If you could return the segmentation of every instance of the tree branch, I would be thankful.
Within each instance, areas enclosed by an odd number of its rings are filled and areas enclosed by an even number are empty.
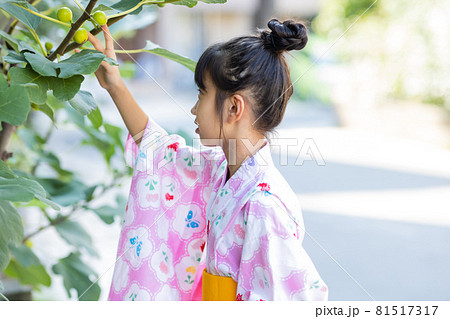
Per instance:
[[[8,145],[11,137],[14,132],[16,131],[17,127],[17,126],[11,124],[6,122],[1,122],[2,128],[2,130],[0,134],[0,150],[1,160],[5,161],[14,154],[12,153],[8,153],[7,150]]]
[[[62,55],[66,52],[66,48],[69,44],[73,37],[75,33],[83,24],[86,20],[90,19],[90,14],[92,11],[98,0],[90,0],[85,10],[75,23],[73,23],[71,28],[64,39],[63,40],[58,47],[48,58],[49,60],[53,61],[57,56],[58,55]]]

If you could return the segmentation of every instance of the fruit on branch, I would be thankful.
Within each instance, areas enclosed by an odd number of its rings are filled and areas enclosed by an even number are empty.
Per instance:
[[[157,5],[162,8],[163,7],[167,4],[165,3],[158,3]]]
[[[45,48],[48,52],[49,51],[53,48],[53,43],[51,42],[46,42],[45,44]]]
[[[72,12],[70,8],[66,7],[61,7],[57,12],[57,16],[58,20],[59,20],[66,23],[72,21]]]
[[[80,44],[81,44],[87,41],[88,39],[88,34],[86,29],[80,29],[76,31],[74,36],[73,39],[76,42]]]
[[[96,11],[93,16],[94,21],[100,25],[103,25],[107,23],[107,19],[105,13],[102,11]]]

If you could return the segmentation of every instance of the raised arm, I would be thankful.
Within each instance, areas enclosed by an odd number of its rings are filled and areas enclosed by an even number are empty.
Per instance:
[[[118,109],[129,132],[138,146],[140,143],[149,117],[146,114],[137,103],[120,76],[118,66],[113,66],[104,61],[103,61],[95,73],[96,76],[101,86],[108,91]],[[116,55],[114,49],[114,42],[107,25],[103,25],[102,27],[105,38],[105,46],[93,35],[88,32],[88,38],[95,48],[97,50],[105,54],[106,56],[116,60]]]

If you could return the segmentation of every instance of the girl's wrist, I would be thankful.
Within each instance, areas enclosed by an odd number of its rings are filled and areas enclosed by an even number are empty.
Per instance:
[[[112,96],[115,95],[120,94],[121,91],[122,93],[125,88],[126,90],[126,86],[122,79],[121,78],[118,82],[112,85],[107,88],[108,93]]]

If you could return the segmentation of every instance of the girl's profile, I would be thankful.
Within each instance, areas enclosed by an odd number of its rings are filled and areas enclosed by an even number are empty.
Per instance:
[[[291,50],[301,50],[307,43],[307,29],[303,23],[289,20],[283,22],[273,19],[268,22],[268,30],[260,30],[254,35],[237,37],[208,47],[198,61],[195,72],[195,82],[199,90],[198,99],[191,111],[202,146],[198,148],[186,145],[185,139],[177,134],[169,134],[139,107],[120,77],[118,68],[103,62],[96,72],[100,85],[110,93],[129,131],[125,149],[125,162],[134,169],[128,202],[121,231],[109,300],[328,300],[328,288],[301,244],[305,233],[300,205],[294,192],[273,163],[270,150],[270,135],[282,121],[287,103],[293,92],[289,69],[283,54]],[[90,33],[89,38],[97,50],[104,52],[108,57],[115,58],[113,43],[107,26],[103,26],[105,46]],[[165,163],[161,167],[154,163]]]

